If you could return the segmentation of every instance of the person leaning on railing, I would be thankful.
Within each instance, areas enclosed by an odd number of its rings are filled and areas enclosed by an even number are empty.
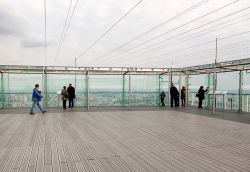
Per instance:
[[[34,110],[36,106],[36,104],[42,113],[43,113],[47,112],[46,111],[42,106],[40,103],[41,99],[43,96],[41,95],[41,91],[39,91],[39,84],[36,84],[34,90],[33,88],[32,99],[33,103],[31,108],[30,110],[30,114],[34,114]]]
[[[208,90],[208,86],[206,90],[205,91],[203,86],[200,86],[200,90],[199,88],[197,95],[196,93],[196,97],[198,97],[199,101],[198,108],[202,108],[202,102],[205,98],[205,92],[209,91]]]

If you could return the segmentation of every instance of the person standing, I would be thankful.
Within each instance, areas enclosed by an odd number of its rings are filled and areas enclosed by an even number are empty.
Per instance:
[[[182,106],[185,106],[186,102],[186,90],[185,86],[182,86],[181,92],[181,96]]]
[[[171,107],[173,107],[173,102],[175,102],[175,107],[179,106],[179,99],[178,101],[179,97],[179,93],[177,89],[174,85],[175,84],[171,84],[170,92],[171,100]]]
[[[32,95],[32,99],[33,103],[31,108],[30,110],[30,114],[34,114],[34,110],[36,106],[36,104],[42,113],[43,113],[47,112],[46,111],[42,106],[40,103],[41,99],[43,96],[41,95],[41,91],[39,91],[39,84],[35,84],[35,88],[33,90]]]
[[[66,109],[66,102],[68,98],[68,94],[66,88],[66,86],[63,86],[63,88],[61,92],[63,103],[63,109]]]
[[[199,101],[198,108],[202,108],[202,102],[205,98],[205,92],[209,91],[208,90],[208,87],[205,91],[203,86],[200,86],[200,90],[199,88],[198,92],[196,96],[198,97]]]
[[[69,84],[69,87],[67,89],[69,104],[69,108],[71,108],[71,110],[74,106],[75,91],[75,88],[71,86],[73,85],[71,84]]]
[[[162,103],[161,107],[165,107],[165,103],[164,102],[165,96],[166,96],[164,91],[163,90],[160,94],[161,103]]]

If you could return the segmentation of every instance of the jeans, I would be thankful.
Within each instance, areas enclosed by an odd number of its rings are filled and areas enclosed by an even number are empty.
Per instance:
[[[74,106],[74,99],[73,98],[69,98],[69,108],[73,108]]]
[[[44,109],[41,105],[39,101],[33,101],[32,108],[31,106],[30,113],[33,113],[36,106],[37,105],[41,112],[42,112],[46,111]]]

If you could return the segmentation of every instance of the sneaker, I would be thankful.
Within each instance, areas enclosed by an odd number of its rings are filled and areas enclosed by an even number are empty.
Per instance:
[[[33,115],[36,113],[31,112],[28,114]]]
[[[46,113],[47,111],[46,110],[41,113]]]

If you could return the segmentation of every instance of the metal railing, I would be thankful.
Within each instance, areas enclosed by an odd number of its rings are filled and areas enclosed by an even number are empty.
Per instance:
[[[131,92],[130,101],[129,100],[129,92],[90,92],[89,96],[90,106],[159,106],[160,104],[159,92]],[[30,107],[32,103],[31,93],[0,93],[0,108],[11,108]],[[226,94],[216,94],[216,104],[215,102],[216,109],[223,110],[238,111],[239,107],[239,94],[228,93]],[[61,95],[54,92],[49,92],[47,95],[47,104],[46,102],[47,107],[62,107]],[[80,107],[86,107],[86,92],[79,92],[76,96],[75,102],[75,106]],[[250,112],[250,94],[242,94],[242,112]],[[198,106],[198,99],[196,96],[196,92],[189,92],[188,103],[189,106]],[[212,108],[213,94],[206,94],[203,103],[203,107]],[[165,103],[167,107],[169,103],[168,93],[166,92]]]

